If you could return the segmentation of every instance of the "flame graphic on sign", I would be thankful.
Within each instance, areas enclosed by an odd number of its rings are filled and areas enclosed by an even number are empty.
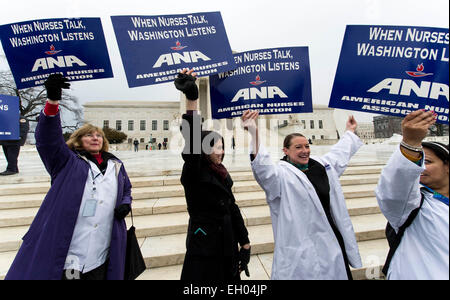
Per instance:
[[[418,65],[415,72],[413,71],[406,71],[406,72],[409,76],[417,78],[419,77],[423,77],[433,75],[433,73],[424,73],[424,67],[423,63],[422,63]]]
[[[50,51],[45,51],[45,53],[49,55],[53,55],[58,53],[62,51],[63,50],[54,50],[56,49],[54,45],[52,44],[50,47]]]
[[[178,51],[182,50],[188,46],[181,46],[181,44],[178,40],[176,43],[176,47],[171,47],[172,50]]]
[[[424,70],[424,68],[423,63],[419,65],[418,65],[416,70],[419,72],[423,72]]]
[[[261,81],[261,78],[258,74],[255,79],[255,81],[250,82],[250,84],[255,85],[260,85],[266,82],[267,81]]]

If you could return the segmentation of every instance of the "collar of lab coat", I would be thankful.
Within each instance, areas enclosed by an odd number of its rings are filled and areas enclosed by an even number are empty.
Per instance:
[[[100,172],[100,171],[96,165],[84,156],[78,153],[78,157],[84,160],[89,164],[92,171],[93,171],[94,177],[98,176]],[[111,159],[115,166],[115,173],[116,177],[117,177],[120,171],[120,169],[122,165],[123,164],[115,159],[114,159],[115,157]]]
[[[305,174],[297,168],[288,162],[284,161],[280,161],[279,164],[281,167],[285,168],[299,178],[299,180],[303,185],[309,196],[312,200],[317,210],[321,212],[325,217],[326,218],[324,210],[316,191],[315,191],[314,187]]]

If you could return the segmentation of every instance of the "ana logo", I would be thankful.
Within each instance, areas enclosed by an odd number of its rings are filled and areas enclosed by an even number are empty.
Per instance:
[[[263,86],[259,88],[255,87],[240,89],[235,95],[231,102],[236,102],[242,98],[244,100],[255,100],[259,98],[262,99],[271,99],[275,98],[275,94],[281,98],[289,98],[279,87],[275,86]],[[267,81],[261,81],[259,74],[254,81],[250,82],[251,85],[258,86],[266,82]]]
[[[257,75],[255,79],[256,80],[249,83],[255,86],[261,85],[262,84],[266,82],[267,81],[261,81],[261,79],[259,75]]]
[[[65,67],[71,67],[75,64],[79,66],[87,66],[87,64],[82,61],[74,55],[64,55],[66,56],[46,57],[42,58],[38,58],[35,62],[31,71],[31,72],[35,72],[42,68],[43,70],[52,69],[56,67],[64,68]],[[50,51],[44,51],[48,55],[55,55],[63,50],[55,50],[54,44],[50,46]]]
[[[187,47],[188,46],[181,46],[181,44],[178,40],[176,43],[176,47],[171,47],[172,50],[176,51],[180,51]]]
[[[421,81],[420,85],[415,81],[411,79],[391,78],[386,78],[368,90],[366,92],[378,93],[384,90],[388,91],[392,95],[411,96],[413,92],[418,97],[438,100],[440,97],[444,97],[449,102],[449,86],[443,83],[427,81]],[[425,73],[423,63],[417,66],[416,71],[405,71],[408,75],[415,78],[419,78],[433,75],[433,73]]]
[[[378,93],[384,90],[388,91],[392,95],[411,96],[413,92],[417,97],[433,99],[437,100],[440,97],[445,97],[446,100],[449,101],[449,87],[447,84],[427,81],[422,81],[419,86],[414,80],[410,79],[390,78],[386,78],[368,90],[367,92]]]
[[[167,64],[169,66],[177,64],[188,63],[196,63],[200,60],[207,61],[211,60],[211,59],[199,51],[188,51],[190,52],[184,51],[186,52],[178,53],[173,53],[163,54],[161,55],[153,66],[153,68],[158,68],[162,66],[163,64]]]
[[[45,51],[45,53],[49,55],[53,55],[58,53],[62,51],[63,50],[55,50],[54,44],[53,46],[52,44],[50,47],[50,51]]]
[[[406,72],[409,76],[417,78],[419,77],[423,77],[433,75],[433,73],[424,73],[424,68],[423,63],[419,65],[418,65],[415,72],[413,71],[406,71]]]

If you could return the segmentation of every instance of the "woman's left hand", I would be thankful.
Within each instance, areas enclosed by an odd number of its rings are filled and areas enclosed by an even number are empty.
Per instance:
[[[114,212],[116,219],[121,220],[125,218],[129,213],[131,210],[131,206],[128,204],[123,204],[115,208]]]
[[[248,268],[248,264],[250,260],[251,248],[249,244],[247,244],[242,247],[241,248],[239,254],[239,270],[240,272],[245,271],[246,276],[250,278],[250,274]]]
[[[351,115],[348,120],[346,124],[346,130],[350,131],[354,133],[355,133],[357,127],[357,123],[353,115]]]
[[[241,123],[244,130],[246,130],[250,132],[250,134],[255,134],[257,129],[257,121],[259,114],[259,112],[257,111],[248,110],[244,112],[241,118]]]

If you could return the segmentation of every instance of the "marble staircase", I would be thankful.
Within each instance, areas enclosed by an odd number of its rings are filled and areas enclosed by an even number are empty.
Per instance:
[[[179,279],[185,252],[185,240],[189,216],[187,212],[183,188],[180,183],[179,169],[169,172],[156,172],[152,175],[129,172],[132,185],[134,223],[143,254],[148,268],[138,279]],[[386,221],[380,212],[374,194],[374,190],[383,165],[379,163],[363,164],[359,163],[349,166],[344,174],[340,179],[347,203],[347,207],[351,216],[364,266],[360,269],[352,269],[354,279],[376,279],[382,275],[380,271],[388,251],[388,247],[384,232]],[[4,278],[22,242],[21,238],[26,233],[50,186],[49,177],[44,175],[25,178],[5,178],[0,187],[0,279]],[[254,179],[251,171],[247,167],[230,172],[234,182],[233,191],[249,232],[252,245],[252,257],[249,268],[251,275],[249,279],[242,273],[242,279],[265,280],[270,279],[274,245],[269,207],[266,203],[264,193]],[[131,226],[131,220],[127,217],[127,225]]]

